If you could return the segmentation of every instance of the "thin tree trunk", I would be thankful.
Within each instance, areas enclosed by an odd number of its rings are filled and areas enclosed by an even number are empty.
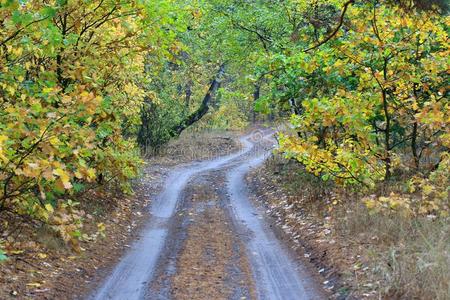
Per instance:
[[[413,124],[411,142],[411,148],[415,166],[416,170],[419,170],[420,164],[420,156],[418,153],[417,145],[418,125],[415,115],[418,111],[414,109],[413,114],[413,120],[414,118]],[[414,82],[413,87],[413,91],[416,102],[418,106],[419,101],[418,88],[417,89],[418,84]],[[417,47],[416,55],[416,59],[418,62],[419,58],[418,53],[418,49]],[[419,44],[416,46],[419,47]]]
[[[255,85],[255,89],[253,95],[253,113],[252,118],[253,123],[257,122],[256,121],[256,112],[255,107],[256,103],[260,97],[260,84],[258,81]]]
[[[417,140],[418,124],[416,120],[415,120],[413,124],[412,138],[411,141],[411,148],[414,160],[414,162],[416,170],[419,170],[420,164],[419,156],[417,152]]]
[[[385,159],[384,157],[385,163],[385,180],[388,180],[391,176],[391,167],[390,146],[390,116],[388,111],[388,107],[386,91],[382,88],[382,94],[383,108],[385,116],[385,120],[386,124],[384,131],[385,143]]]
[[[192,92],[191,88],[192,84],[192,82],[190,79],[186,85],[185,90],[185,106],[187,110],[188,111],[189,111],[190,103]]]
[[[388,180],[391,176],[391,157],[390,153],[391,147],[390,143],[391,135],[390,137],[391,124],[391,120],[388,105],[387,92],[383,85],[381,87],[382,99],[386,125],[384,133],[385,141],[385,180]],[[387,70],[389,58],[385,57],[384,59],[383,72],[383,76],[385,83],[387,80]]]

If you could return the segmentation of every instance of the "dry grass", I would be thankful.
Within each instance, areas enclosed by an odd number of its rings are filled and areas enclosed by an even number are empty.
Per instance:
[[[322,180],[306,172],[296,161],[292,160],[287,161],[279,155],[274,154],[267,160],[266,165],[268,170],[278,177],[276,180],[290,196],[293,205],[299,205],[299,208],[305,209],[310,213],[321,213],[325,206],[330,203],[331,195],[333,189],[333,185],[322,181]]]
[[[152,162],[162,162],[172,165],[185,162],[208,159],[211,159],[221,155],[226,155],[238,150],[240,146],[236,138],[238,134],[229,131],[211,130],[204,130],[202,131],[186,131],[179,137],[171,141],[157,152],[149,152],[144,155]]]
[[[426,217],[403,217],[397,213],[386,213],[370,214],[361,201],[362,195],[327,184],[308,174],[295,162],[288,162],[278,157],[274,157],[266,163],[266,168],[274,179],[273,181],[293,200],[295,209],[310,218],[315,219],[318,224],[324,224],[331,220],[331,234],[325,238],[321,236],[316,246],[324,247],[329,257],[326,262],[334,264],[338,260],[341,264],[329,267],[337,269],[352,290],[350,294],[357,298],[364,297],[376,299],[450,299],[450,219]],[[400,190],[401,183],[395,181],[381,185],[375,193],[381,194]],[[332,240],[333,244],[327,247],[327,242]],[[339,204],[332,204],[336,198]]]
[[[355,243],[360,244],[367,243],[363,254],[370,266],[369,279],[375,284],[379,296],[397,299],[450,299],[450,223],[448,219],[406,218],[394,213],[390,214],[378,214],[372,215],[363,207],[354,203],[348,205],[346,209],[340,211],[336,227],[338,231],[344,238],[353,239]]]

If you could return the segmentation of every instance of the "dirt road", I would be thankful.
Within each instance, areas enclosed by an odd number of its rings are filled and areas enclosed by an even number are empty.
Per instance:
[[[323,299],[323,295],[306,269],[296,260],[291,257],[288,250],[277,238],[264,218],[264,213],[248,199],[249,191],[245,182],[245,176],[249,170],[261,164],[270,152],[272,143],[271,130],[256,130],[240,139],[243,146],[240,151],[227,156],[181,166],[171,172],[167,179],[163,190],[151,206],[149,222],[142,231],[140,237],[132,246],[130,250],[96,291],[88,299],[303,299]]]

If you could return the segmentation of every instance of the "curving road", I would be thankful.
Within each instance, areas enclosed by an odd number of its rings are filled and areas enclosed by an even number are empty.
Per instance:
[[[241,138],[243,148],[236,153],[223,157],[191,164],[175,169],[169,174],[162,192],[151,205],[149,222],[143,229],[139,238],[102,284],[88,299],[115,299],[120,300],[147,299],[163,299],[172,298],[171,293],[154,293],[150,287],[159,273],[158,268],[165,264],[165,257],[169,255],[168,245],[176,238],[171,234],[178,211],[182,211],[184,192],[191,187],[195,178],[204,177],[214,181],[213,184],[223,185],[224,194],[227,204],[225,209],[231,220],[233,233],[240,238],[250,265],[252,283],[246,284],[254,286],[255,291],[249,298],[268,299],[323,299],[322,295],[309,274],[299,263],[292,259],[282,244],[275,235],[248,198],[249,192],[245,183],[245,176],[251,169],[263,163],[271,148],[271,130],[259,130]],[[220,182],[222,179],[215,179],[216,174],[222,174],[227,183]],[[236,294],[225,298],[241,299],[246,298]],[[170,286],[164,288],[170,290]]]

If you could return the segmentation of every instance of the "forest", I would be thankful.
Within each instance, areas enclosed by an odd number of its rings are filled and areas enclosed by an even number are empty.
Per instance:
[[[313,201],[290,204],[300,212],[302,206],[320,210],[316,218],[332,218],[338,229],[351,218],[366,220],[367,231],[391,226],[397,237],[377,235],[384,252],[375,247],[370,261],[384,266],[372,269],[375,294],[384,299],[448,299],[450,288],[450,222],[450,192],[449,3],[445,0],[151,0],[0,0],[0,266],[8,265],[23,249],[12,229],[25,224],[37,232],[44,227],[61,240],[73,255],[80,255],[86,242],[97,243],[87,237],[85,205],[96,206],[98,198],[85,196],[100,190],[119,199],[133,195],[136,178],[142,178],[153,157],[159,156],[169,144],[192,132],[215,131],[240,132],[260,124],[275,126],[276,145],[268,165],[267,172],[275,172],[280,185],[292,187],[294,194],[304,193]],[[100,219],[95,230],[99,240],[108,230]],[[293,177],[310,185],[295,186]]]

